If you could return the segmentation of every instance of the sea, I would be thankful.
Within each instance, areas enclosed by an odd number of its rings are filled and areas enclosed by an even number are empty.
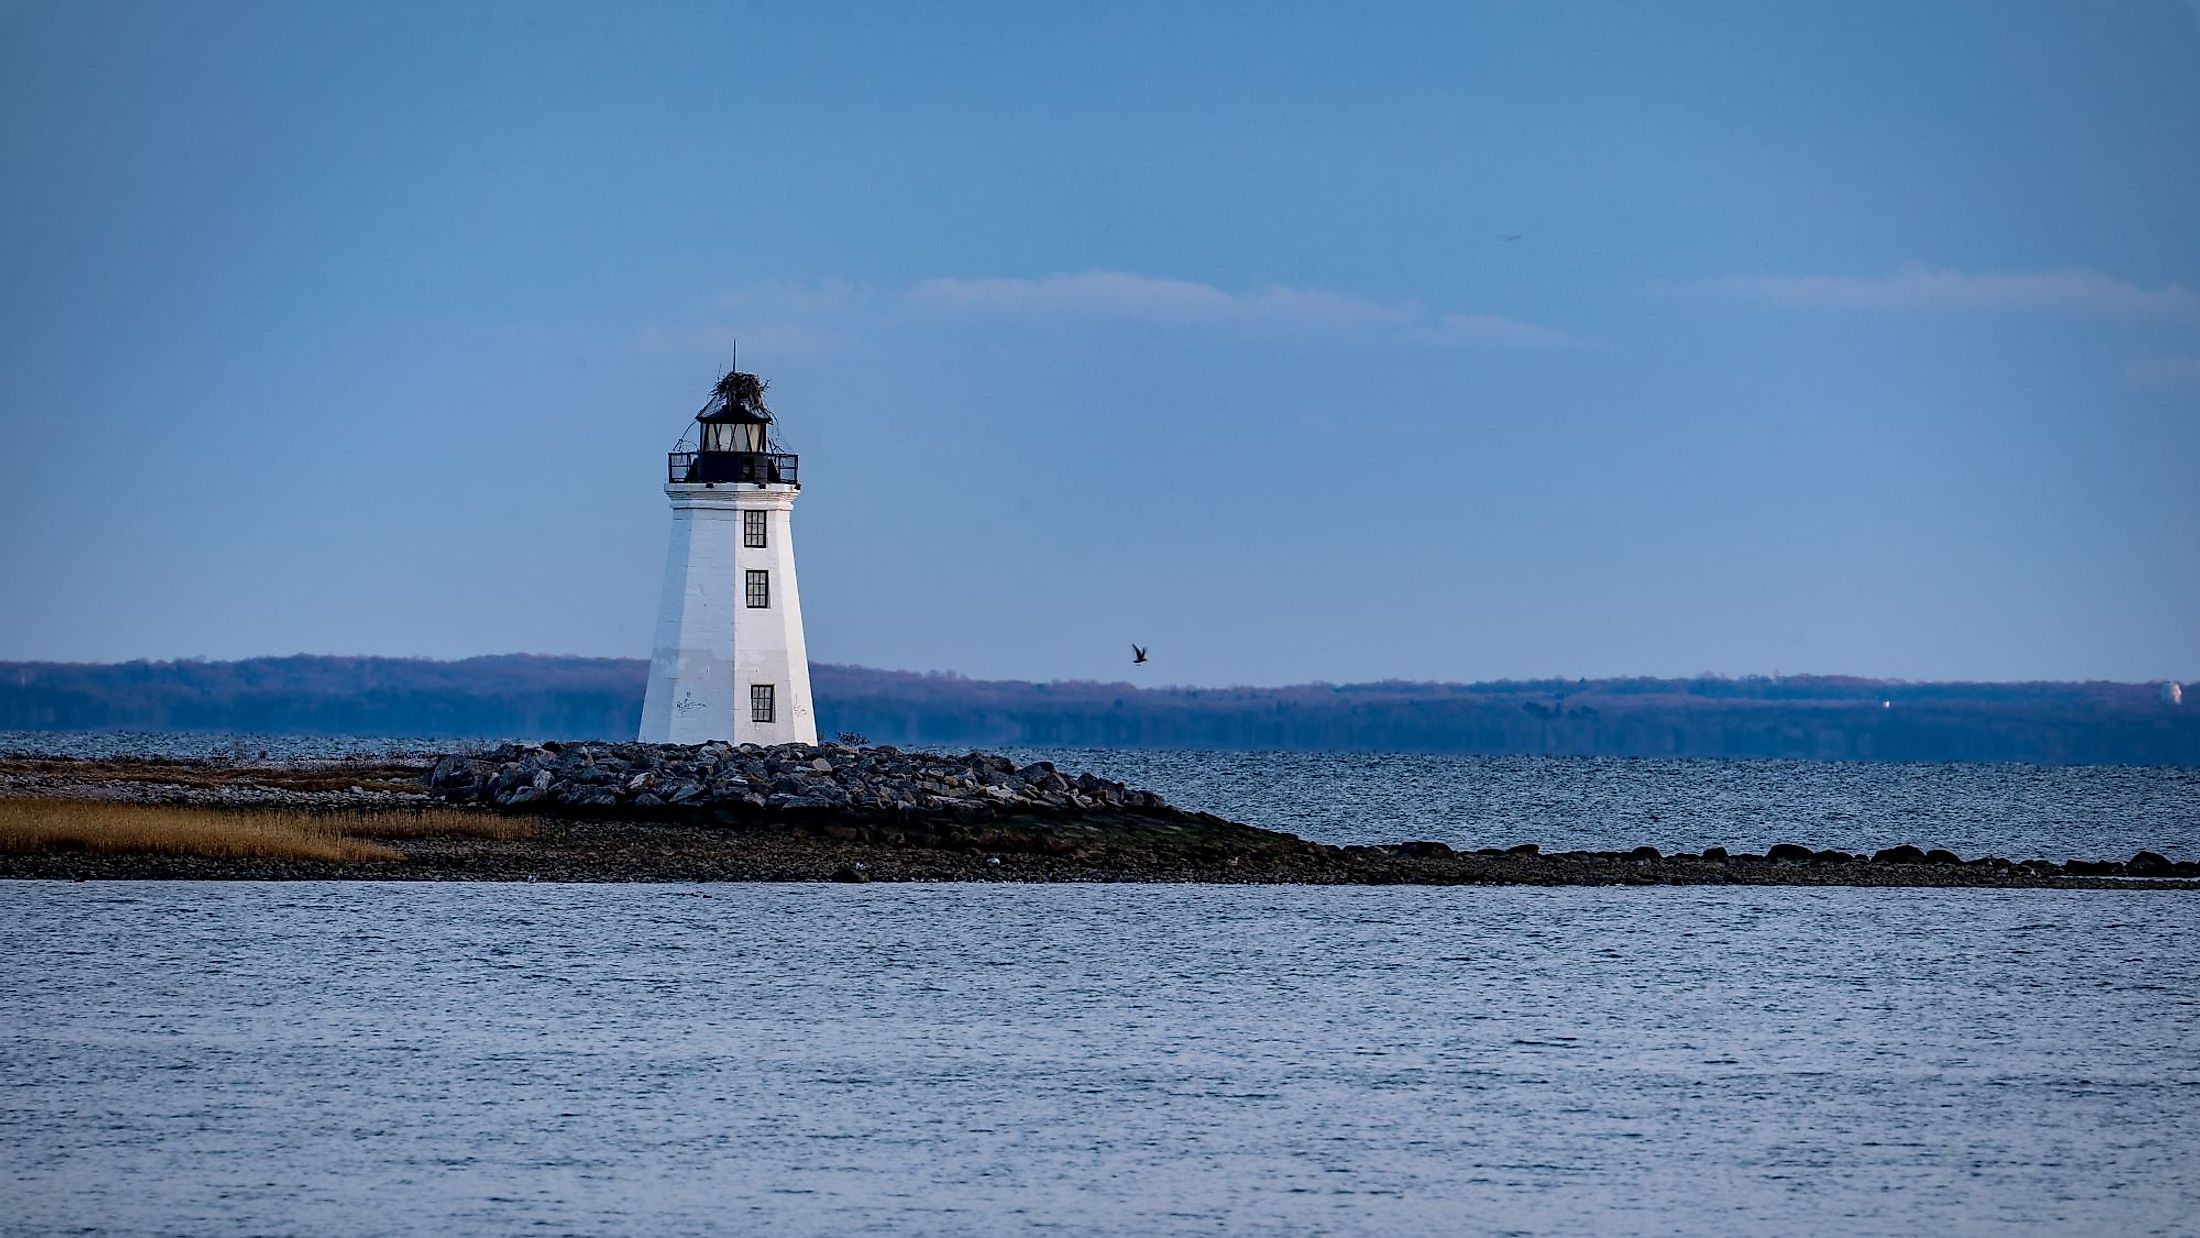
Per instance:
[[[2058,891],[1772,888],[1344,888],[1098,885],[455,885],[344,883],[0,883],[0,1231],[11,1233],[1818,1234],[2200,1234],[2200,890]],[[2013,856],[2200,855],[2194,770],[1157,752],[1023,753],[1152,787],[1176,802],[1336,842],[1438,837],[1456,844],[1753,849],[1781,840],[1862,850],[1902,842]],[[0,735],[0,748],[314,751],[371,741]]]

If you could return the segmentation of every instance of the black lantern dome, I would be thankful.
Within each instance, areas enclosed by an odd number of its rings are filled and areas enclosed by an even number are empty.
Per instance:
[[[670,457],[669,480],[682,483],[710,483],[798,484],[798,456],[774,450],[771,432],[774,420],[763,399],[767,385],[755,374],[729,370],[714,387],[710,398],[695,417],[697,443],[695,451],[675,450]]]

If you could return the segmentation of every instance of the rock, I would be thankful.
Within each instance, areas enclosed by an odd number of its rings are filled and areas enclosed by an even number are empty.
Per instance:
[[[1079,793],[1096,802],[1103,803],[1118,803],[1128,789],[1121,784],[1100,778],[1087,772],[1078,776],[1075,785]]]
[[[842,866],[835,869],[831,876],[832,881],[844,883],[864,883],[870,880],[868,873],[860,868],[852,866]]]
[[[1628,858],[1640,862],[1649,862],[1656,861],[1662,858],[1661,853],[1657,847],[1645,845],[1632,849],[1628,854]]]
[[[1935,848],[1925,852],[1924,862],[1936,865],[1961,865],[1965,862],[1956,854],[1948,850]]]
[[[1399,854],[1412,858],[1423,859],[1439,859],[1450,858],[1455,855],[1454,849],[1441,841],[1409,841],[1398,845],[1397,850]]]
[[[1112,810],[1149,815],[1174,826],[1243,828],[1219,818],[1182,813],[1160,797],[1089,772],[1070,777],[1044,760],[1021,767],[1005,758],[976,752],[957,758],[842,746],[704,744],[695,746],[622,744],[503,745],[491,751],[441,757],[427,774],[429,796],[453,803],[493,805],[515,811],[541,812],[555,806],[592,815],[646,814],[655,819],[685,819],[722,825],[774,811],[840,814],[833,822],[870,830],[889,817],[898,829],[920,824],[932,831],[947,823],[971,825],[1007,817],[1097,815]],[[1077,844],[1053,837],[1046,844],[1075,851]],[[359,791],[358,798],[373,798],[384,793]]]
[[[1853,862],[1858,858],[1844,851],[1832,849],[1815,851],[1811,857],[1811,862],[1819,864],[1844,864]]]
[[[1505,849],[1505,854],[1517,856],[1532,857],[1540,854],[1540,848],[1538,844],[1532,843],[1523,843]]]
[[[1766,852],[1766,858],[1774,862],[1785,863],[1809,863],[1817,854],[1810,848],[1790,843],[1780,843],[1773,846]]]
[[[1915,845],[1904,844],[1879,850],[1872,855],[1871,862],[1877,864],[1908,865],[1922,864],[1927,861],[1926,853]]]
[[[1727,849],[1722,846],[1706,847],[1701,854],[1701,859],[1706,862],[1719,863],[1724,863],[1730,858]]]
[[[2136,853],[2126,866],[2128,872],[2133,876],[2148,877],[2173,875],[2174,869],[2172,862],[2160,854],[2149,850],[2141,850]]]

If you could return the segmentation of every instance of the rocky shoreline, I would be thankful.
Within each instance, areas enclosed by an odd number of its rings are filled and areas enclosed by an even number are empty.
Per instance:
[[[1181,808],[1115,781],[981,753],[947,756],[877,747],[544,743],[446,755],[336,761],[0,759],[0,797],[88,799],[253,810],[274,808],[334,812],[437,807],[532,817],[537,836],[516,841],[433,836],[394,843],[404,859],[375,865],[140,854],[0,853],[0,878],[528,880],[559,881],[1091,881],[1348,884],[1729,885],[2200,889],[2200,864],[2142,851],[2128,860],[2016,861],[1898,845],[1867,855],[1781,843],[1762,853],[1625,851],[1543,852],[1533,844],[1466,851],[1435,841],[1335,847]]]

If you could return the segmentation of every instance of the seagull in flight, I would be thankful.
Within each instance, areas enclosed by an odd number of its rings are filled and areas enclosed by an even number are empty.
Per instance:
[[[1132,647],[1134,655],[1133,665],[1142,665],[1147,663],[1148,657],[1146,648],[1133,643]]]
[[[1513,233],[1515,234],[1502,234],[1499,238],[1500,240],[1510,242],[1524,239],[1524,234]]]

